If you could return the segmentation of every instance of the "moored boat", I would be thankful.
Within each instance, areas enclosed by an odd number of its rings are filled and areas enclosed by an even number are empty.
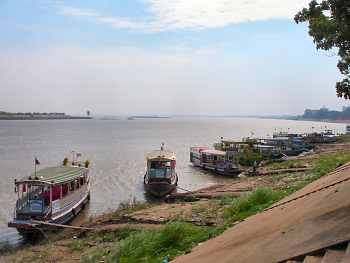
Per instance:
[[[235,156],[235,152],[229,152],[221,151],[213,149],[206,149],[202,147],[190,147],[190,160],[195,166],[202,167],[203,169],[215,172],[226,175],[232,175],[230,176],[236,175],[244,171],[238,162],[234,160]]]
[[[65,224],[84,208],[86,203],[90,198],[90,183],[89,164],[88,161],[84,163],[74,163],[74,166],[65,166],[47,167],[19,180],[15,180],[15,191],[17,194],[17,199],[14,214],[14,219],[8,223],[9,227],[17,228],[20,234],[25,236],[43,230],[57,230],[61,224]]]
[[[222,140],[218,143],[214,143],[214,147],[216,150],[223,151],[227,153],[227,155],[232,155],[236,156],[236,160],[238,161],[240,165],[247,166],[252,166],[255,162],[259,163],[263,160],[264,156],[262,156],[262,152],[261,151],[257,146],[258,144],[256,140],[248,138],[244,138],[242,141],[238,142],[238,141],[226,140],[220,139]]]
[[[291,137],[277,137],[273,138],[261,138],[257,139],[259,145],[268,146],[273,146],[278,153],[280,153],[285,156],[296,156],[300,154],[305,150],[303,149],[308,149],[309,145],[304,143],[306,142],[303,140]]]
[[[171,192],[177,185],[178,177],[175,169],[177,156],[173,152],[166,150],[164,150],[162,146],[161,150],[152,151],[146,155],[147,163],[147,169],[146,173],[144,177],[144,181],[145,189],[152,194],[159,197],[167,194]]]

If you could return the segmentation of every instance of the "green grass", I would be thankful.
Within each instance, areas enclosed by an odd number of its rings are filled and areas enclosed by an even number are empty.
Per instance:
[[[110,232],[105,233],[105,232],[96,231],[87,234],[88,239],[92,240],[94,243],[98,243],[113,242],[118,241],[124,239],[130,235],[132,231],[135,231],[128,225],[124,226],[126,227],[121,228],[116,231]]]
[[[20,245],[18,244],[13,244],[8,241],[4,241],[0,242],[0,255],[9,254],[14,252],[20,248]]]
[[[83,249],[86,245],[84,241],[85,240],[78,240],[76,241],[70,245],[69,246],[69,251],[71,252],[78,251],[82,251]]]
[[[178,255],[190,252],[193,246],[210,238],[218,235],[224,231],[226,227],[211,228],[209,227],[201,227],[195,226],[189,223],[179,222],[169,222],[160,229],[150,230],[141,230],[133,232],[126,238],[116,243],[116,245],[108,252],[96,251],[96,253],[84,255],[81,260],[84,262],[89,262],[98,261],[104,259],[105,262],[121,262],[125,263],[138,262],[161,262],[164,260],[171,260],[178,256]]]
[[[350,152],[345,152],[347,153],[336,154],[329,156],[316,160],[315,159],[314,167],[307,173],[311,174],[315,174],[313,180],[315,180],[324,176],[332,171],[337,168],[345,164],[350,161]]]
[[[269,206],[273,203],[277,201],[278,199],[272,188],[262,187],[251,191],[238,197],[226,197],[222,198],[221,203],[225,208],[224,213],[224,217],[230,222],[243,219],[250,215],[254,214],[259,211]]]
[[[292,168],[301,168],[305,167],[305,163],[307,163],[303,160],[286,160],[286,161],[278,163],[274,163],[269,167],[273,170],[283,169]]]

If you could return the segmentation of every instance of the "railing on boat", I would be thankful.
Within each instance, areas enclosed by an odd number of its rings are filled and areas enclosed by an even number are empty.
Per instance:
[[[80,196],[86,192],[88,184],[88,181],[77,190],[68,195],[65,196],[60,199],[59,200],[59,204],[60,210],[61,210],[67,206],[68,206],[78,199]],[[29,193],[26,193],[25,195],[16,201],[16,208],[14,212],[14,217],[16,218],[18,213],[23,214],[31,214],[27,211],[23,211],[24,207],[29,204]],[[48,218],[51,214],[51,204],[48,204],[50,205],[44,207],[45,209],[43,215],[44,218]],[[31,192],[32,195],[36,195],[40,194],[40,188],[38,188]]]
[[[68,206],[72,203],[77,200],[79,196],[83,194],[87,189],[87,184],[84,184],[83,186],[74,192],[69,195],[66,196],[59,200],[60,209],[62,210],[64,207]]]

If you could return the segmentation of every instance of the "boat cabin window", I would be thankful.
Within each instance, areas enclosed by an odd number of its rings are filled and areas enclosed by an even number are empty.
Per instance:
[[[39,198],[39,194],[43,193],[42,192],[42,186],[33,185],[29,185],[29,190],[30,188],[29,194],[30,196],[29,197],[30,199],[34,199]]]
[[[171,167],[172,169],[171,162],[169,161],[151,161],[149,165],[150,169],[149,170],[149,177],[152,178],[171,178]]]

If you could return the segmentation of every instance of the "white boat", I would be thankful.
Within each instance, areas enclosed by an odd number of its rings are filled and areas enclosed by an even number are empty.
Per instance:
[[[202,147],[190,147],[190,160],[195,166],[202,167],[203,169],[215,172],[226,175],[236,175],[244,171],[241,167],[238,162],[234,160],[234,154],[227,152],[218,150],[210,149],[206,149]]]
[[[177,174],[175,170],[176,162],[177,157],[175,153],[163,149],[163,147],[159,150],[153,151],[148,153],[146,157],[147,161],[147,169],[146,173],[144,177],[144,184],[147,191],[156,196],[163,196],[171,192],[177,185],[178,178]]]

